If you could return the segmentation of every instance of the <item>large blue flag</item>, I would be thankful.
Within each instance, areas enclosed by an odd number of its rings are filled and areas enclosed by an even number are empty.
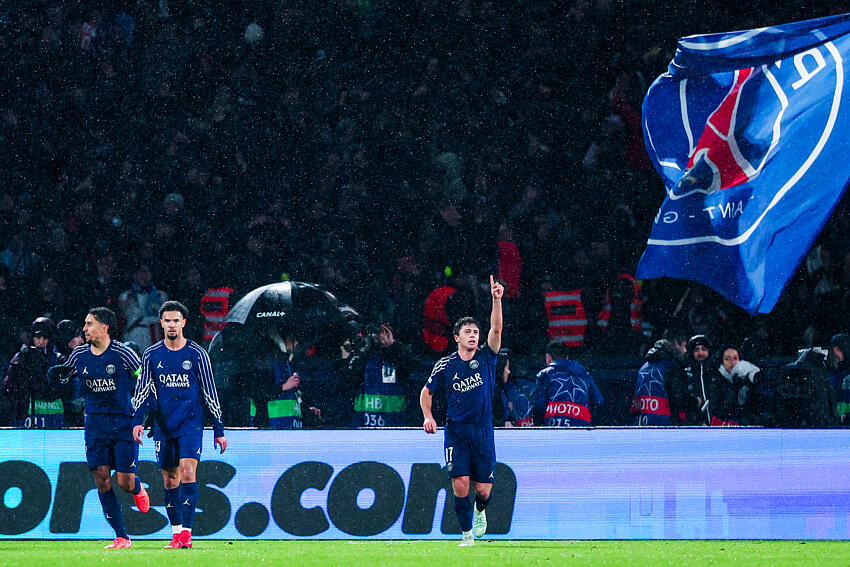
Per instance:
[[[752,313],[771,311],[793,273],[824,226],[850,180],[850,89],[845,83],[845,60],[850,59],[850,14],[760,29],[680,38],[677,52],[667,71],[652,84],[643,103],[644,134],[647,150],[666,186],[667,196],[655,218],[648,245],[636,271],[639,279],[666,276],[701,282]]]

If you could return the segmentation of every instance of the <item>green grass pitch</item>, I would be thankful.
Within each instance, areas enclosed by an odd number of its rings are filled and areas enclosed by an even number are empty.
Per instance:
[[[260,567],[275,565],[306,567],[344,566],[361,567],[398,567],[420,565],[431,567],[495,566],[554,567],[635,565],[639,567],[729,565],[762,566],[795,565],[815,566],[850,565],[850,542],[794,541],[478,541],[474,547],[460,548],[452,541],[230,541],[196,539],[192,550],[163,550],[166,541],[136,540],[130,550],[103,550],[108,541],[0,541],[0,563],[5,567],[73,566],[94,567],[100,565],[145,567],[190,565],[194,567]]]

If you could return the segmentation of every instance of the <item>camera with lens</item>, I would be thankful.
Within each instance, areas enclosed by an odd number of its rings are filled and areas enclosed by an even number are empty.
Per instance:
[[[342,345],[349,354],[363,354],[371,348],[373,340],[373,336],[377,335],[381,330],[380,326],[372,323],[365,324],[361,323],[357,323],[356,325],[352,325],[352,332]]]
[[[41,362],[46,359],[39,349],[22,343],[19,353],[19,361],[23,368],[32,373],[38,372],[41,368]]]

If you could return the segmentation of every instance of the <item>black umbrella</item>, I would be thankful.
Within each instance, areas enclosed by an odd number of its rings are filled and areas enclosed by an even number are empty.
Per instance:
[[[215,335],[208,348],[216,375],[216,379],[223,387],[233,374],[250,373],[252,356],[257,351],[269,348],[270,341],[289,336],[299,341],[301,350],[316,346],[319,351],[337,348],[345,338],[357,330],[360,317],[358,312],[315,284],[300,282],[282,282],[268,285],[252,290],[234,305],[227,316],[225,328]]]
[[[289,336],[299,340],[298,353],[314,346],[317,352],[333,352],[359,324],[359,313],[332,294],[311,283],[297,282],[283,282],[268,285],[252,290],[234,305],[227,316],[225,328],[215,335],[208,348],[216,382],[223,394],[222,404],[232,424],[245,425],[240,418],[247,415],[246,396],[250,396],[258,376],[265,376],[264,366],[266,353],[278,351],[280,338]]]
[[[283,336],[290,335],[303,342],[323,338],[330,333],[338,337],[344,333],[349,322],[359,319],[359,315],[355,310],[341,302],[336,296],[314,284],[301,282],[282,282],[256,288],[247,294],[233,306],[226,319],[227,325],[242,324],[249,328],[264,330],[273,328]]]
[[[226,323],[239,323],[244,324],[262,319],[274,320],[281,323],[291,324],[293,306],[292,302],[293,284],[300,287],[300,282],[281,282],[260,287],[253,290],[247,294],[232,307],[226,318]]]

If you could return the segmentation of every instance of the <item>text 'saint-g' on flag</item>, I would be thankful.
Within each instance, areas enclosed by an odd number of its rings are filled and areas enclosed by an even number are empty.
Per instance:
[[[850,85],[846,84],[847,63],[850,59],[850,14],[766,28],[682,38],[668,72],[658,78],[649,89],[643,105],[645,145],[666,186],[667,196],[655,219],[648,244],[637,270],[638,278],[671,277],[700,282],[712,288],[751,313],[769,312],[839,201],[850,178]]]

